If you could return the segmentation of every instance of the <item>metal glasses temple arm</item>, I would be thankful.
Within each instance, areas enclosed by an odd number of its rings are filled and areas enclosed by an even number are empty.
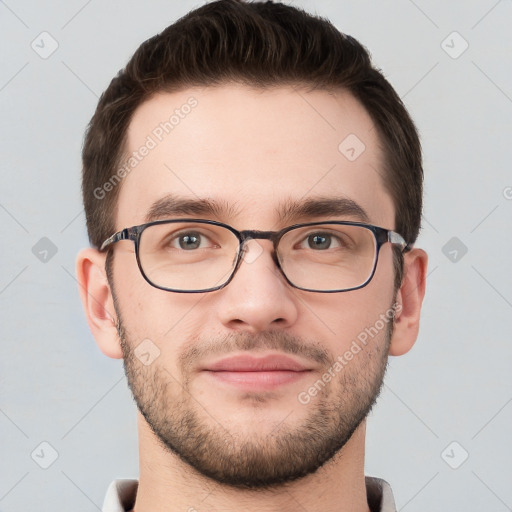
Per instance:
[[[393,244],[396,244],[402,246],[403,251],[404,250],[408,248],[408,244],[403,237],[399,234],[393,231],[388,231],[388,241]]]
[[[102,251],[112,244],[122,240],[126,240],[131,239],[130,232],[131,231],[127,228],[124,229],[114,234],[108,238],[104,241],[100,248],[100,251]]]

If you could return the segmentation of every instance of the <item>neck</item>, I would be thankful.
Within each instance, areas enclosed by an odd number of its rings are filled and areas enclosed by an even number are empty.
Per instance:
[[[135,507],[132,512],[206,512],[222,510],[238,510],[242,504],[244,509],[254,512],[295,512],[299,509],[306,510],[321,510],[325,512],[370,512],[367,502],[364,470],[365,421],[364,420],[343,448],[327,463],[316,472],[293,482],[284,484],[280,487],[272,490],[240,490],[220,484],[200,474],[176,455],[164,449],[142,416],[138,412],[140,475]]]

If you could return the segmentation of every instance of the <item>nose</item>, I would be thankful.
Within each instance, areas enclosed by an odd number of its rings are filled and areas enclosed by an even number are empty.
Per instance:
[[[272,257],[273,244],[267,240],[253,240],[246,241],[244,256],[236,273],[229,284],[219,291],[218,313],[221,323],[226,327],[232,330],[256,333],[262,331],[288,327],[294,324],[298,316],[298,299],[294,290],[287,282],[277,267]]]

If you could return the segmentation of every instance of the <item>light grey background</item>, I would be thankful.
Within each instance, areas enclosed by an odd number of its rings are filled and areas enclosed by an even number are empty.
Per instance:
[[[453,1],[430,0],[360,1],[297,0],[292,3],[331,19],[339,29],[356,37],[371,50],[373,57],[406,103],[422,135],[426,178],[424,226],[419,243],[430,254],[429,273],[420,337],[410,354],[391,359],[382,396],[368,423],[366,474],[383,477],[391,483],[399,511],[512,511],[511,460],[512,391],[511,352],[512,275],[511,267],[512,174],[510,170],[512,135],[512,2],[491,0]],[[95,345],[82,312],[74,274],[75,255],[87,242],[80,196],[80,152],[84,129],[94,111],[99,95],[141,42],[201,3],[197,1],[91,1],[47,2],[0,0],[0,44],[1,166],[0,205],[1,239],[0,310],[1,347],[0,368],[0,512],[12,512],[31,509],[99,511],[108,483],[115,478],[139,476],[135,408],[125,381],[121,361],[105,358]],[[46,30],[59,46],[46,60],[39,55],[52,49]],[[58,251],[54,254],[42,237],[48,238]]]

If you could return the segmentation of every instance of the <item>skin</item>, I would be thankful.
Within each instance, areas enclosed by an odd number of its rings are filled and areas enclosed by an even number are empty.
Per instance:
[[[129,383],[138,404],[140,467],[139,487],[134,510],[144,512],[207,510],[296,511],[299,503],[306,510],[368,512],[364,475],[365,416],[379,393],[388,357],[407,353],[417,338],[421,305],[424,296],[427,255],[417,247],[405,255],[405,278],[395,298],[391,244],[383,245],[375,274],[368,286],[352,292],[324,294],[293,289],[276,269],[271,257],[272,244],[266,239],[248,242],[250,261],[244,261],[230,284],[219,291],[196,294],[178,294],[155,289],[144,280],[136,266],[133,243],[125,240],[114,245],[113,289],[105,276],[105,253],[85,248],[77,258],[77,273],[88,323],[101,351],[109,357],[124,358]],[[144,223],[147,211],[155,201],[171,193],[189,199],[207,199],[230,207],[214,216],[199,216],[225,222],[237,229],[277,230],[293,223],[324,220],[328,217],[294,217],[283,222],[276,211],[287,201],[342,197],[354,200],[367,212],[369,223],[394,230],[395,207],[382,182],[383,157],[374,124],[362,106],[346,92],[306,91],[283,86],[259,91],[242,85],[228,84],[213,88],[197,88],[154,96],[137,110],[130,125],[126,148],[128,154],[141,146],[155,127],[193,96],[199,103],[122,181],[116,216],[116,230]],[[289,353],[312,371],[301,380],[264,392],[249,393],[208,379],[200,367],[221,357],[249,352],[254,355]],[[330,371],[331,381],[306,404],[298,402],[299,393],[309,389],[351,345],[361,331],[374,322],[396,302],[399,306],[394,323],[381,330],[340,372]],[[352,163],[337,148],[349,134],[355,134],[367,147]],[[160,350],[159,357],[146,367],[134,355],[134,349],[147,338]],[[280,476],[272,478],[268,467],[274,468]],[[330,220],[358,219],[335,216]]]

